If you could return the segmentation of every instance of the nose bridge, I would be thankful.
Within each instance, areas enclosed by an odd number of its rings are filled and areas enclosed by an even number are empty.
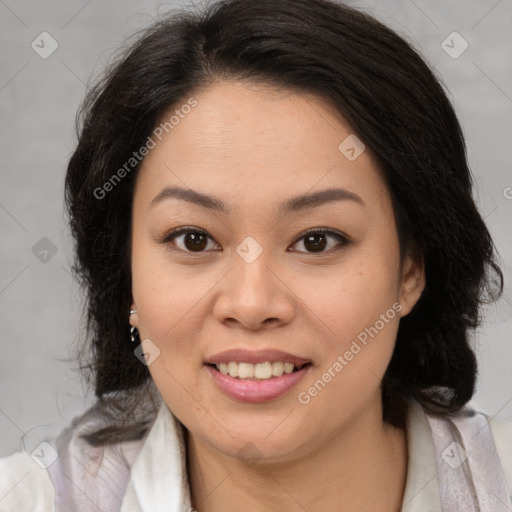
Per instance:
[[[248,236],[237,246],[233,256],[233,269],[229,274],[228,283],[224,288],[216,307],[216,312],[220,321],[230,318],[252,328],[257,328],[267,320],[272,319],[281,322],[289,322],[293,315],[293,305],[287,292],[286,287],[276,274],[275,266],[272,256],[273,252],[270,247],[259,242],[253,237]]]
[[[272,251],[268,244],[262,240],[258,241],[251,236],[247,236],[236,248],[236,255],[234,255],[234,287],[238,293],[249,298],[253,295],[255,300],[268,299],[273,294],[273,290],[276,286],[275,277],[270,269],[272,266]]]

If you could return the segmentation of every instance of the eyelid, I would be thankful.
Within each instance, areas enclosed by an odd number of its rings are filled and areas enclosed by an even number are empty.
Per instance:
[[[173,229],[165,233],[165,234],[162,238],[162,242],[165,242],[178,235],[185,233],[193,232],[197,232],[205,235],[213,239],[205,230],[192,226],[183,226],[178,228]]]
[[[169,243],[173,239],[183,234],[192,232],[202,234],[211,240],[218,246],[220,246],[212,236],[208,232],[203,229],[192,226],[183,226],[172,230],[166,233],[159,242],[165,245]],[[191,254],[195,253],[191,251],[186,251]],[[201,252],[197,252],[199,253],[194,254],[201,254]]]
[[[346,235],[331,228],[323,227],[317,227],[313,228],[310,228],[300,233],[295,239],[291,246],[295,245],[297,243],[308,235],[313,234],[321,233],[338,239],[342,246],[348,245],[350,243],[350,239]],[[315,254],[319,256],[328,254],[333,251],[331,250],[317,253],[304,251],[293,251],[296,252],[308,254],[315,255]]]

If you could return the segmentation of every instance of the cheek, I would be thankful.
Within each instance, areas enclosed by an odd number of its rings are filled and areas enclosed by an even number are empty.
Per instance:
[[[340,268],[338,272],[333,272],[321,279],[316,279],[314,283],[303,281],[304,287],[299,290],[298,294],[326,327],[331,327],[335,334],[349,333],[354,334],[356,330],[375,322],[381,314],[386,312],[398,298],[398,291],[395,265],[389,265],[377,258],[366,258],[358,255],[353,264],[348,264]],[[299,278],[295,283],[301,283]]]
[[[134,300],[137,305],[140,339],[150,339],[158,349],[158,357],[147,367],[152,378],[168,406],[175,412],[200,416],[202,412],[196,405],[198,398],[194,392],[195,400],[190,400],[189,390],[197,389],[197,368],[199,364],[196,329],[201,316],[204,323],[204,312],[201,307],[206,292],[212,287],[205,275],[195,277],[171,264],[163,251],[157,250],[153,247],[139,247],[133,250],[132,279],[132,291]]]
[[[346,387],[348,382],[359,386],[365,380],[369,386],[376,386],[384,373],[394,348],[401,306],[398,302],[397,274],[398,270],[396,259],[393,254],[384,254],[377,250],[358,251],[357,256],[324,279],[322,283],[302,289],[300,293],[302,297],[308,297],[306,303],[315,314],[318,329],[324,334],[318,337],[322,347],[318,352],[321,370],[345,376],[338,380],[331,389],[339,391],[338,386]]]
[[[164,356],[168,352],[177,351],[181,354],[187,351],[190,344],[185,343],[187,337],[183,333],[191,331],[191,320],[195,309],[200,303],[206,292],[210,287],[206,276],[194,276],[172,264],[166,254],[164,249],[134,244],[132,259],[132,291],[134,300],[137,305],[139,322],[139,331],[144,338],[148,338],[158,345]]]

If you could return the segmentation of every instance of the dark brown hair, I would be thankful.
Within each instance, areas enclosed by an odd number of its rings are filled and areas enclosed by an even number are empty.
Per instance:
[[[75,272],[87,293],[86,338],[78,357],[82,369],[93,379],[98,408],[104,411],[107,427],[86,437],[91,443],[99,445],[140,437],[149,423],[135,417],[134,411],[149,403],[153,416],[159,401],[146,366],[136,358],[129,337],[129,309],[131,301],[130,238],[132,201],[138,164],[102,198],[97,192],[146,140],[165,111],[217,80],[243,80],[313,93],[329,100],[349,122],[356,135],[374,152],[392,198],[402,254],[413,249],[425,260],[426,288],[411,313],[400,321],[394,354],[382,382],[384,421],[403,426],[409,398],[415,398],[426,407],[442,413],[459,410],[473,395],[477,371],[475,355],[470,344],[470,330],[480,324],[479,309],[481,302],[499,297],[503,287],[501,270],[496,263],[493,242],[472,197],[472,177],[468,168],[464,139],[456,115],[439,81],[425,62],[404,38],[363,12],[330,0],[221,0],[196,9],[173,11],[149,27],[123,52],[88,93],[78,117],[79,142],[68,166],[65,188],[72,233],[76,243]]]

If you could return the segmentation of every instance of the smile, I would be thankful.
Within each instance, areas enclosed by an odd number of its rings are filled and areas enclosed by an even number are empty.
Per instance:
[[[245,349],[233,349],[216,354],[204,361],[204,367],[212,379],[214,387],[226,396],[241,402],[260,403],[271,401],[283,396],[299,383],[313,368],[313,364],[311,360],[292,354],[272,349],[253,351]]]
[[[280,377],[284,374],[290,374],[299,370],[305,365],[296,366],[290,362],[275,361],[273,362],[268,361],[255,364],[248,362],[239,362],[231,361],[228,363],[220,363],[215,365],[216,368],[221,374],[226,375],[243,380],[253,379],[262,380],[268,380],[276,377]]]

